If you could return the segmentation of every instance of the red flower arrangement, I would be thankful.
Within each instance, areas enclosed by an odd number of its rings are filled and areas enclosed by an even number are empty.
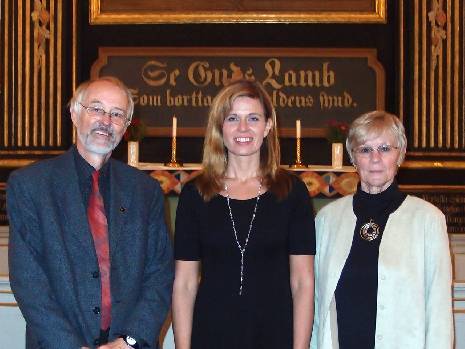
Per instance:
[[[326,135],[326,139],[331,143],[344,143],[347,137],[348,131],[349,131],[349,127],[348,123],[342,121],[338,121],[333,119],[334,120],[329,120],[327,124]]]
[[[127,141],[140,141],[145,137],[146,133],[146,126],[144,122],[141,119],[137,118],[133,118],[130,125],[128,126],[124,135],[124,139]]]

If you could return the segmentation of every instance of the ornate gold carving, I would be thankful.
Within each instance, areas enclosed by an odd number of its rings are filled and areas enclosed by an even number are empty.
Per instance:
[[[401,28],[405,24],[403,15],[405,8],[409,8],[413,17],[412,63],[413,79],[411,106],[412,106],[412,148],[458,150],[465,148],[465,114],[461,116],[460,95],[461,88],[460,77],[464,69],[460,64],[460,50],[464,49],[464,43],[459,42],[465,25],[460,21],[460,0],[414,0],[414,3],[403,1],[400,6],[404,8],[399,10],[400,24],[400,32],[404,39],[408,33]],[[399,108],[405,105],[406,92],[400,84],[400,91]],[[400,48],[400,67],[404,66],[405,56],[405,50]],[[401,69],[399,77],[401,82],[406,78],[405,71]],[[406,42],[401,40],[401,46]]]
[[[435,69],[438,68],[438,75],[437,88],[438,94],[437,98],[438,104],[437,108],[438,128],[438,146],[442,148],[442,69],[443,41],[446,37],[446,31],[443,29],[447,19],[445,13],[443,10],[443,1],[433,0],[431,4],[432,8],[430,12],[428,12],[428,17],[431,27],[431,51],[430,74],[430,146],[435,147],[435,100],[434,96],[435,92]]]
[[[50,21],[50,14],[47,10],[45,0],[34,0],[34,10],[31,15],[34,26],[34,106],[33,129],[33,145],[38,147],[39,143],[38,137],[39,117],[39,112],[40,114],[40,122],[41,130],[40,145],[45,146],[45,122],[46,118],[45,113],[45,103],[46,91],[45,87],[46,44],[46,40],[50,38],[50,32],[48,28]],[[39,91],[40,93],[40,112],[38,109]],[[40,75],[40,90],[39,87],[39,73]]]
[[[428,12],[428,18],[430,22],[431,26],[431,45],[432,55],[431,62],[432,60],[433,70],[437,65],[437,60],[442,54],[442,47],[443,41],[446,37],[446,32],[444,29],[444,25],[446,24],[447,18],[446,14],[443,9],[443,0],[432,0],[432,8],[430,12]]]
[[[34,11],[31,15],[34,26],[34,86],[38,88],[39,80],[39,72],[40,74],[40,90],[34,89],[34,110],[33,133],[33,145],[38,147],[39,120],[39,114],[40,116],[40,128],[41,132],[40,136],[40,145],[45,146],[45,123],[46,117],[45,109],[46,87],[46,40],[50,38],[50,31],[48,27],[50,23],[50,12],[47,11],[45,0],[34,0]],[[40,114],[38,108],[38,91],[40,91]]]
[[[45,65],[45,52],[46,40],[50,38],[50,32],[47,27],[50,21],[50,13],[46,9],[45,0],[34,0],[34,10],[31,16],[34,24],[34,42],[37,49],[36,53],[37,55],[37,60],[38,64],[37,68],[39,69]]]
[[[0,30],[3,42],[2,55],[3,60],[1,78],[3,110],[1,117],[0,149],[5,150],[14,149],[31,154],[38,148],[61,146],[62,133],[61,122],[62,58],[62,22],[63,1],[51,0],[22,0],[14,1],[8,0],[1,2],[2,27]]]

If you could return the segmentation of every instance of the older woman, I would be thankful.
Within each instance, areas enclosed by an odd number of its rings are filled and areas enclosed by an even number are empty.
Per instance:
[[[205,139],[202,174],[182,189],[176,217],[175,242],[176,269],[173,296],[173,323],[177,349],[308,349],[313,316],[313,256],[315,252],[314,222],[311,203],[307,189],[302,182],[279,168],[280,156],[276,125],[276,116],[270,99],[259,83],[241,80],[224,87],[215,98],[211,107]]]
[[[317,238],[317,254],[315,258],[315,317],[311,347],[321,349],[333,348],[440,349],[453,348],[453,332],[451,292],[451,264],[445,218],[439,209],[425,201],[400,192],[394,178],[404,158],[406,150],[406,139],[404,127],[397,117],[382,111],[375,111],[361,116],[352,123],[346,144],[352,162],[361,178],[356,194],[342,198],[324,207],[319,213],[316,220]]]

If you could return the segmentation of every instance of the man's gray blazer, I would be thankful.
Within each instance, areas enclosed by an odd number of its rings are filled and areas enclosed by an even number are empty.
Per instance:
[[[72,150],[64,154],[53,159],[42,161],[12,173],[7,184],[7,207],[10,225],[9,265],[11,286],[19,306],[27,322],[27,348],[72,349],[84,346],[94,347],[99,336],[101,295],[98,263],[79,184]],[[172,247],[165,225],[163,194],[158,183],[147,175],[121,162],[110,159],[110,204],[108,216],[111,269],[112,317],[110,340],[117,338],[119,334],[128,334],[146,341],[153,349],[170,305],[173,277]]]

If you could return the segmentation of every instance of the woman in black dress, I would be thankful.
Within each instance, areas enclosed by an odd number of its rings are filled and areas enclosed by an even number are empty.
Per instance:
[[[298,178],[279,168],[280,155],[275,112],[269,97],[261,85],[255,82],[241,80],[224,87],[215,98],[211,107],[204,145],[203,172],[193,181],[185,185],[180,197],[176,218],[175,246],[176,272],[173,295],[173,320],[176,349],[308,349],[313,318],[313,263],[315,251],[315,237],[312,207],[306,186]]]

